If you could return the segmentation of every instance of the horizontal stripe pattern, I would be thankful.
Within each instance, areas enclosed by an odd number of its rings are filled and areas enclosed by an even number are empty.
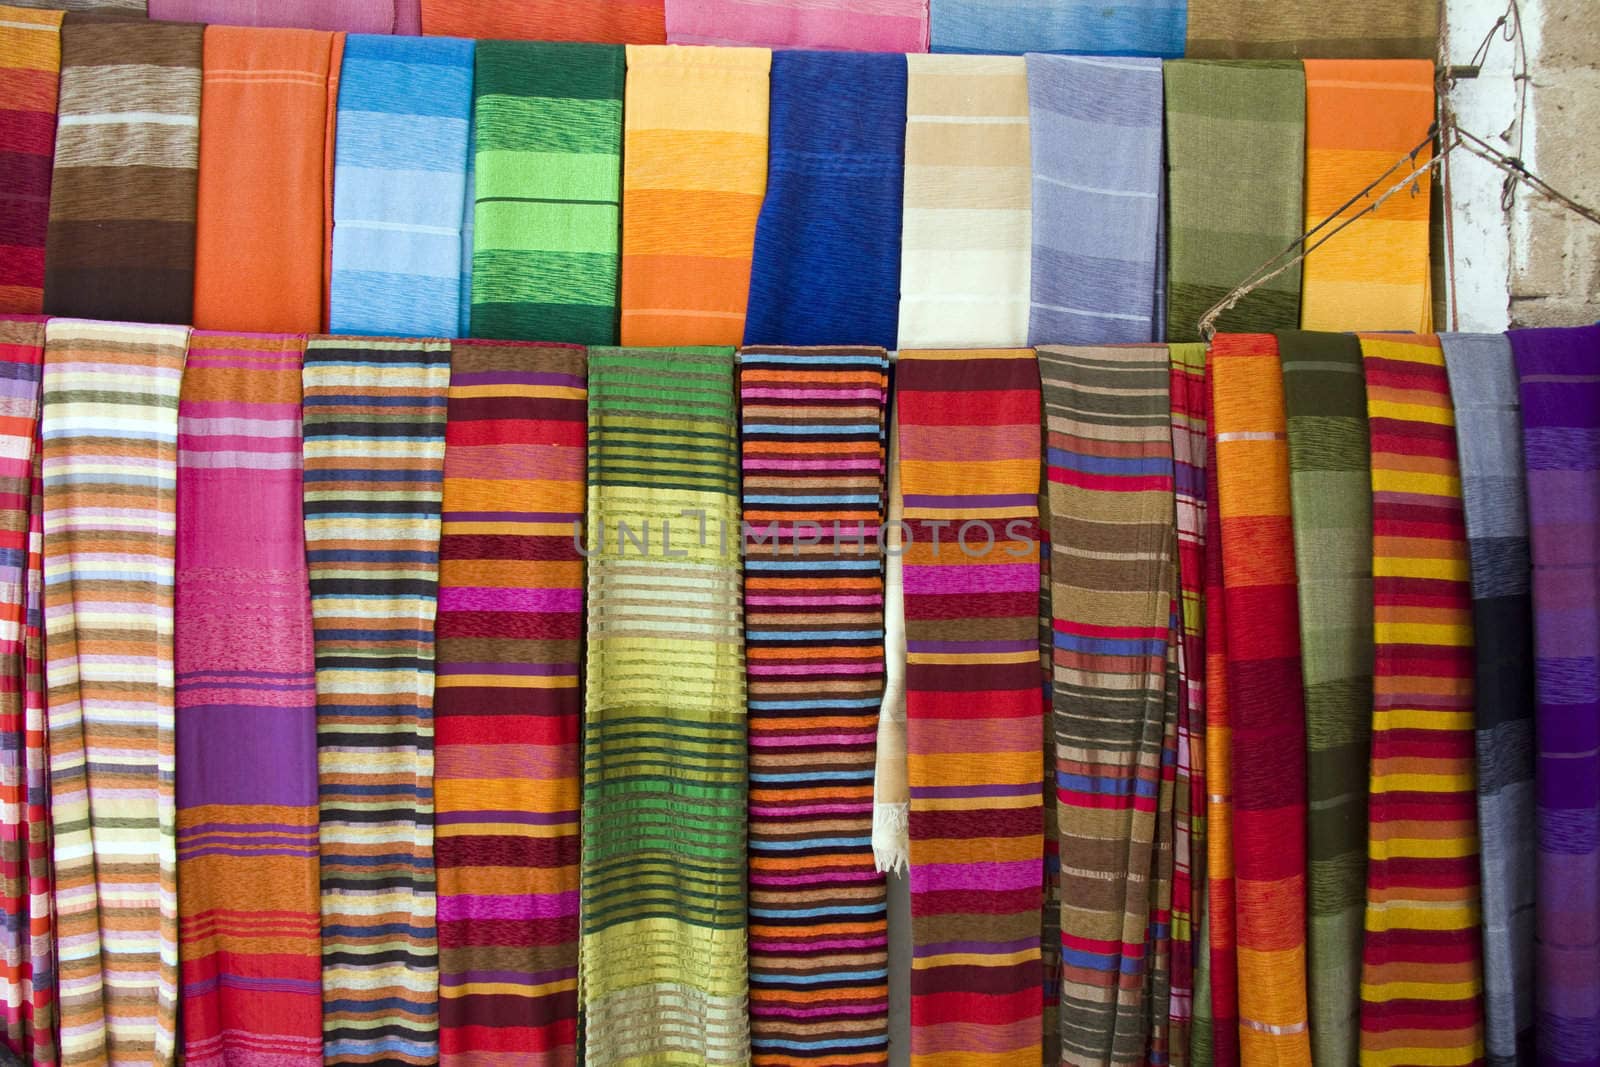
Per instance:
[[[55,139],[61,54],[60,30],[64,15],[58,11],[33,11],[11,6],[0,6],[0,129],[6,137],[7,180],[0,192],[0,313],[37,314],[43,307],[46,241]]]

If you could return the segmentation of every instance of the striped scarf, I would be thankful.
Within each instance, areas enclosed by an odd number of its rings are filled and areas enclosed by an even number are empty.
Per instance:
[[[598,42],[609,44],[659,44],[665,41],[663,0],[498,0],[490,5],[477,0],[421,0],[421,32],[485,39],[492,38],[545,41]]]
[[[436,1058],[437,960],[433,850],[433,650],[441,491],[450,347],[442,341],[317,338],[307,343],[304,362],[305,537],[315,634],[323,947],[323,1031],[326,1063],[430,1063]]]
[[[175,836],[173,610],[178,399],[189,328],[128,325],[57,319],[47,325],[41,424],[49,741],[62,1063],[168,1062],[174,1055],[178,957]]]
[[[1040,938],[1042,894],[1042,731],[1038,650],[1040,407],[1037,362],[1029,349],[982,351],[902,351],[897,376],[905,535],[904,574],[907,650],[907,766],[910,791],[911,993],[911,1064],[924,1067],[982,1057],[985,1063],[1038,1063],[1041,1038]]]
[[[399,10],[407,0],[272,0],[271,4],[253,0],[148,0],[148,17],[159,20],[258,27],[305,28],[313,30],[382,34],[418,32],[416,28],[407,29],[400,25]]]
[[[1189,5],[1184,54],[1194,58],[1217,59],[1250,58],[1434,58],[1439,24],[1439,0],[1408,0],[1403,4],[1384,0],[1337,0],[1323,5],[1262,4],[1253,0],[1194,0]]]
[[[178,405],[177,609],[175,630],[179,897],[183,1041],[187,1063],[214,1066],[261,1057],[286,1066],[321,1064],[321,976],[318,864],[315,681],[302,514],[301,369],[304,340],[298,336],[194,333]]]
[[[588,534],[588,633],[584,746],[581,981],[586,1063],[593,1067],[640,1062],[749,1063],[746,942],[746,830],[747,774],[744,643],[738,552],[738,468],[733,353],[727,348],[663,350],[591,349],[590,353]]]
[[[458,341],[453,348],[444,477],[436,667],[436,780],[441,1063],[461,1064],[533,1056],[546,1063],[572,1063],[577,1039],[579,741],[583,563],[574,540],[584,505],[586,355],[578,348]]]
[[[1483,1056],[1479,914],[1479,870],[1474,780],[1473,644],[1468,561],[1450,394],[1440,344],[1433,336],[1367,335],[1362,340],[1371,441],[1374,547],[1375,656],[1372,761],[1361,1017],[1361,1058],[1385,1063],[1472,1062]]]
[[[59,114],[45,260],[44,310],[49,314],[183,324],[192,320],[198,143],[202,56],[202,26],[100,19],[73,15],[62,24]]]
[[[1113,8],[1088,0],[932,0],[930,14],[931,47],[934,52],[985,53],[1043,53],[1047,52],[1179,58],[1184,54],[1184,29],[1188,0],[1154,0]]]
[[[472,246],[471,327],[474,336],[610,345],[616,341],[617,319],[624,51],[616,45],[484,41],[477,46],[474,106],[476,168],[475,223]]]
[[[0,590],[4,595],[4,614],[0,616],[0,903],[4,920],[0,930],[0,1012],[5,1044],[30,1062],[48,1067],[56,1062],[55,1013],[55,953],[48,800],[49,777],[41,655],[42,561],[42,513],[37,493],[39,420],[45,327],[43,318],[0,317],[0,494]]]
[[[1354,1067],[1358,1053],[1363,894],[1365,884],[1367,779],[1372,715],[1372,534],[1369,442],[1360,343],[1348,335],[1290,332],[1278,335],[1286,413],[1306,716],[1308,825],[1308,972],[1313,1060],[1319,1065]]]
[[[1534,1062],[1535,918],[1538,838],[1535,811],[1535,694],[1534,627],[1526,481],[1517,376],[1511,345],[1505,334],[1441,334],[1458,435],[1473,598],[1476,759],[1484,952],[1485,1039],[1488,1063],[1498,1067]]]
[[[58,87],[61,58],[60,29],[64,15],[55,11],[36,12],[13,6],[0,6],[0,83],[6,103],[0,110],[0,129],[6,130],[8,163],[6,184],[0,191],[0,229],[7,253],[0,261],[0,313],[37,313],[42,309],[45,272],[45,251],[57,115]]]
[[[751,1037],[755,1063],[777,1065],[799,1059],[887,1063],[887,938],[884,878],[875,871],[870,843],[875,728],[883,682],[882,584],[879,539],[883,519],[884,433],[889,363],[883,349],[745,349],[741,354],[743,509],[745,536],[745,618],[751,791],[749,812]]]
[[[1170,363],[1166,347],[1044,348],[1039,350],[1047,444],[1052,556],[1055,788],[1063,865],[1061,1062],[1068,1064],[1143,1063],[1148,1037],[1146,936],[1156,898],[1152,883],[1166,713],[1166,663],[1173,596],[1173,449],[1169,395]]]
[[[754,45],[774,48],[836,50],[898,54],[928,51],[928,0],[666,0],[666,31],[670,43],[708,45]]]
[[[1594,538],[1600,510],[1600,327],[1511,331],[1520,394],[1532,554],[1536,647],[1538,793],[1538,1051],[1541,1065],[1600,1063],[1600,819],[1600,756],[1596,747],[1600,713],[1595,677],[1600,654],[1600,554]]]

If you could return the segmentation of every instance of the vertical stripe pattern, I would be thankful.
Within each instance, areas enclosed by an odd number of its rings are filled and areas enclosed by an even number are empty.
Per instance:
[[[60,33],[63,17],[60,11],[35,11],[0,5],[0,130],[6,144],[7,180],[0,192],[0,313],[37,314],[42,308],[52,166],[55,147],[61,48]]]

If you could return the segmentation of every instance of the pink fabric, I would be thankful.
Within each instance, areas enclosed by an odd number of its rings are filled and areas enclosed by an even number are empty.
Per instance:
[[[421,35],[421,0],[394,0],[395,15],[393,33],[397,35]]]
[[[666,23],[669,42],[682,44],[733,45],[882,52],[926,52],[928,48],[928,0],[666,0]]]
[[[265,27],[280,27],[385,34],[396,32],[396,8],[407,0],[148,0],[148,17],[160,20]],[[409,0],[414,15],[417,0]]]

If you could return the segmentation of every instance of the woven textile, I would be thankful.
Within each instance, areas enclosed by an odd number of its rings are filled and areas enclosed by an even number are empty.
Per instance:
[[[1159,61],[1029,55],[1027,64],[1032,161],[1032,246],[1030,336],[1033,342],[1084,345],[1149,342],[1160,339],[1155,295],[1165,269],[1157,257],[1164,172],[1162,149],[1162,79]]]
[[[1362,339],[1371,441],[1374,541],[1375,663],[1365,948],[1362,978],[1361,1053],[1364,1062],[1399,1064],[1422,1061],[1468,1063],[1482,1058],[1481,951],[1473,712],[1473,641],[1468,562],[1451,401],[1442,352],[1433,336],[1366,335]]]
[[[323,1032],[326,1063],[427,1063],[436,1059],[437,967],[433,841],[433,756],[434,626],[450,343],[443,341],[319,338],[308,341],[304,362],[305,536],[315,633],[323,949]]]
[[[474,69],[472,41],[352,35],[346,39],[339,76],[330,293],[330,331],[349,334],[453,336],[459,328],[463,252],[462,231],[468,207],[467,174]]]
[[[200,327],[250,330],[316,332],[322,317],[322,264],[326,122],[329,108],[327,76],[334,39],[327,32],[211,26],[205,30],[195,261],[194,321]]]
[[[578,896],[581,695],[579,686],[583,566],[574,537],[584,507],[585,356],[581,348],[457,341],[453,348],[445,460],[436,642],[436,843],[440,968],[440,1055],[445,1064],[574,1064],[577,1032]]]
[[[0,313],[38,313],[42,307],[50,188],[56,136],[56,116],[61,55],[60,32],[63,16],[60,12],[38,12],[0,5],[0,115],[0,134],[6,142],[7,179],[0,191]]]
[[[1596,682],[1600,658],[1600,550],[1595,536],[1600,510],[1600,327],[1511,331],[1521,403],[1533,571],[1536,655],[1538,788],[1537,1027],[1540,1064],[1592,1064],[1600,1062],[1600,804],[1600,702]]]
[[[1476,760],[1484,955],[1485,1042],[1488,1062],[1501,1067],[1534,1062],[1535,919],[1538,839],[1535,812],[1535,719],[1534,626],[1525,469],[1517,373],[1510,344],[1504,334],[1441,334],[1456,422],[1471,573],[1475,651]]]
[[[1305,227],[1308,231],[1332,216],[1347,217],[1353,210],[1340,209],[1427,138],[1434,118],[1434,63],[1430,60],[1306,60],[1305,65]],[[1431,174],[1420,174],[1412,191],[1389,198],[1382,207],[1354,222],[1304,260],[1301,324],[1305,330],[1365,329],[1428,332],[1433,327],[1429,255],[1429,215]],[[1432,147],[1424,147],[1417,157],[1378,186],[1378,193],[1429,159]]]
[[[321,1064],[321,983],[315,680],[302,513],[301,368],[304,340],[297,336],[197,332],[192,336],[178,406],[177,600],[175,626],[178,847],[182,1025],[187,1063],[219,1065],[252,1060],[287,1065]]]
[[[1365,385],[1360,344],[1353,336],[1290,331],[1278,335],[1286,417],[1306,726],[1308,823],[1307,828],[1308,973],[1313,1057],[1317,1064],[1354,1066],[1357,1059],[1366,845],[1368,766],[1372,717],[1372,533],[1370,467]]]
[[[1229,700],[1227,648],[1228,642],[1221,535],[1218,469],[1212,404],[1208,403],[1208,419],[1204,530],[1205,549],[1204,614],[1206,710],[1205,770],[1207,794],[1207,880],[1204,942],[1207,961],[1204,977],[1209,989],[1206,1028],[1197,1030],[1192,1046],[1196,1063],[1210,1062],[1219,1067],[1234,1067],[1240,1063],[1238,984],[1238,948],[1236,940],[1237,890],[1233,849],[1235,816],[1232,747],[1234,727]],[[1207,361],[1208,394],[1214,367]]]
[[[43,319],[0,317],[0,552],[0,725],[0,968],[0,1017],[6,1046],[32,1064],[55,1064],[55,947],[50,857],[49,776],[41,657],[42,551],[40,502],[36,497],[37,451],[45,325]]]
[[[900,453],[897,414],[891,408],[889,429],[884,572],[884,652],[885,676],[877,730],[873,787],[874,806],[872,840],[876,869],[904,877],[909,860],[909,788],[907,780],[906,724],[906,648],[903,531],[904,509],[899,457]]]
[[[748,344],[871,344],[893,349],[897,341],[905,124],[906,64],[902,55],[856,55],[816,52],[779,52],[772,55],[770,137],[766,195],[757,224],[744,338]]]
[[[908,543],[903,558],[907,641],[907,763],[910,792],[911,991],[911,1064],[932,1067],[946,1063],[1033,1064],[1040,1062],[1042,854],[1042,709],[1038,655],[1040,427],[1039,370],[1031,350],[901,351],[897,377],[903,505]]]
[[[13,0],[13,6],[28,8],[97,13],[125,17],[141,17],[145,15],[146,0]]]
[[[1435,56],[1439,22],[1439,0],[1408,0],[1404,4],[1382,0],[1335,0],[1313,7],[1290,4],[1264,4],[1256,0],[1191,0],[1188,12],[1184,55],[1204,59],[1263,58],[1380,58],[1431,59]]]
[[[666,0],[665,18],[668,41],[678,44],[723,45],[893,53],[926,52],[928,39],[928,6],[926,0]]]
[[[59,319],[47,325],[41,424],[49,743],[62,1063],[169,1062],[174,1054],[178,959],[175,836],[173,611],[177,406],[189,328],[112,324]]]
[[[595,1067],[642,1062],[744,1063],[750,1061],[746,943],[746,836],[747,774],[744,639],[738,551],[738,454],[733,353],[726,347],[670,350],[590,349],[588,629],[584,750],[581,985],[585,1018],[585,1062]]]
[[[148,0],[150,19],[256,27],[275,27],[380,34],[404,32],[396,23],[396,0]]]
[[[930,7],[930,37],[933,52],[1022,54],[1047,52],[1178,58],[1184,54],[1184,29],[1187,0],[1137,0],[1112,7],[1087,0],[932,0]]]
[[[549,41],[593,42],[612,44],[657,44],[665,42],[664,0],[498,0],[490,5],[477,0],[421,0],[421,29],[423,33],[487,39],[492,38]]]
[[[606,345],[616,341],[624,62],[623,48],[606,45],[488,41],[477,45],[474,93],[475,223],[472,246],[471,323],[474,336]]]
[[[197,25],[98,20],[73,15],[62,24],[59,111],[45,261],[45,311],[50,314],[175,323],[192,320],[197,173],[203,30]]]
[[[765,49],[707,49],[672,46],[629,46],[627,54],[623,187],[621,342],[626,345],[737,345],[743,337],[756,226],[766,184],[770,52]]]
[[[1301,234],[1304,217],[1302,188],[1305,163],[1305,76],[1300,63],[1231,63],[1180,61],[1164,65],[1169,198],[1168,339],[1194,341],[1199,318],[1239,282]],[[1240,332],[1295,328],[1299,324],[1300,268],[1296,266],[1242,299],[1236,308],[1221,317],[1217,329]]]
[[[898,343],[904,348],[930,348],[980,344],[1022,345],[1027,342],[1031,262],[1031,171],[1026,63],[1022,58],[908,55],[908,71],[899,321]]]

